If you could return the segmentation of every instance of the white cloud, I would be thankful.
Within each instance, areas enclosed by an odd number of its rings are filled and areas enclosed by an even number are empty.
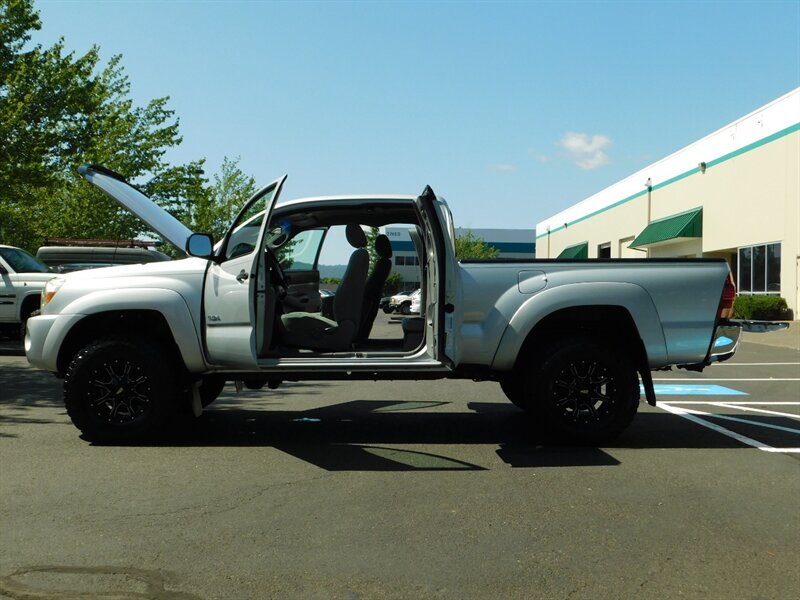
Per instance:
[[[559,142],[559,145],[564,148],[579,167],[586,170],[591,170],[610,163],[610,159],[604,150],[612,144],[611,138],[605,135],[600,134],[590,135],[584,133],[568,132],[562,138]]]
[[[495,172],[502,172],[506,173],[516,171],[516,166],[509,164],[493,164],[488,167]]]

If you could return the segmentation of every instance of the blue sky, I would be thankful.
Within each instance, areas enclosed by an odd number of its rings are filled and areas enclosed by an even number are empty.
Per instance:
[[[218,169],[224,156],[241,157],[240,167],[262,184],[288,172],[284,198],[333,193],[419,193],[427,183],[448,200],[457,226],[483,228],[533,228],[536,223],[746,114],[800,85],[800,2],[166,2],[37,1],[44,27],[33,40],[48,45],[64,36],[67,48],[81,54],[96,43],[104,60],[119,53],[136,103],[142,105],[154,97],[170,96],[185,142],[168,156],[175,163],[206,157],[208,176]]]

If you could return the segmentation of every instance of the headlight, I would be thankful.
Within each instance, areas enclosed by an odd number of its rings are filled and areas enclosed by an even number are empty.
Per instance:
[[[64,283],[65,279],[62,277],[55,277],[49,280],[48,280],[42,292],[41,305],[43,307],[49,303]]]

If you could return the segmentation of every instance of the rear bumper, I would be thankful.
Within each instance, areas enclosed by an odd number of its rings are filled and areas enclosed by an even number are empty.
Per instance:
[[[741,335],[742,329],[741,323],[733,322],[726,322],[717,326],[706,361],[706,364],[725,361],[731,358],[737,350]]]

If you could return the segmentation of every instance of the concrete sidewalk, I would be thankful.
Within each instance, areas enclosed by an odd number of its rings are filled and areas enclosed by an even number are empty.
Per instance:
[[[788,348],[800,351],[800,321],[790,321],[789,328],[780,331],[764,333],[743,333],[741,342],[747,344],[758,344]]]

